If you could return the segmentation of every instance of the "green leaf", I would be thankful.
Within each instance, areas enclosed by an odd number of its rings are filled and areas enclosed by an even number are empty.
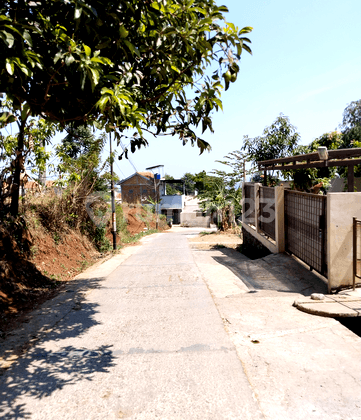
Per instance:
[[[182,73],[181,72],[178,68],[173,65],[172,64],[171,69],[178,73]]]
[[[23,65],[21,65],[20,68],[21,70],[26,76],[31,77],[32,77],[33,73],[27,66]]]
[[[245,27],[241,29],[238,34],[240,35],[246,33],[250,33],[253,29],[253,27]]]
[[[213,101],[217,104],[219,108],[223,111],[223,106],[222,101],[218,98],[214,98]]]
[[[103,95],[105,94],[114,95],[114,92],[110,89],[105,87],[101,89],[101,94]]]
[[[29,32],[30,31],[25,30],[23,36],[26,42],[32,47],[33,45],[31,36]]]
[[[67,56],[66,54],[65,60],[65,64],[68,66],[74,62],[75,60],[73,55],[72,54],[68,54]]]
[[[236,48],[237,48],[237,52],[238,56],[241,56],[243,49],[243,43],[237,43]]]
[[[199,7],[192,7],[192,8],[188,10],[192,11],[196,11],[204,15],[204,16],[207,15],[207,11],[206,10]]]
[[[244,44],[243,45],[243,49],[247,51],[248,53],[252,55],[252,51],[250,47],[248,45]]]
[[[4,40],[8,47],[9,48],[11,48],[14,44],[15,40],[14,36],[11,33],[4,31],[3,30],[2,35],[5,36],[5,40]]]
[[[30,107],[28,103],[25,103],[25,104],[22,109],[21,112],[21,116],[22,120],[25,120],[28,114],[29,116],[30,112]]]
[[[128,36],[129,32],[130,31],[127,31],[123,25],[120,25],[119,28],[119,33],[122,38],[126,38]]]
[[[200,27],[204,25],[210,24],[212,23],[212,19],[208,18],[203,18],[205,19],[200,20],[199,25]]]
[[[14,74],[14,62],[9,60],[7,57],[6,62],[6,69],[9,74],[12,75]]]
[[[92,81],[92,83],[95,87],[99,82],[100,74],[98,70],[91,68],[89,68],[89,69],[91,73]]]
[[[62,52],[59,52],[55,55],[54,59],[54,63],[55,65],[60,58],[61,60],[61,58],[63,54]]]
[[[109,39],[97,45],[96,48],[100,50],[101,49],[108,47],[111,42],[111,40]]]
[[[252,42],[249,38],[245,37],[241,37],[240,39],[244,42],[252,43]]]
[[[109,96],[104,96],[106,97],[102,97],[97,103],[96,106],[102,111],[104,111],[105,107],[109,100],[110,99]]]
[[[82,13],[82,8],[80,7],[76,7],[75,10],[74,14],[74,18],[75,20],[79,19]]]
[[[138,56],[139,58],[140,56],[140,54],[138,50],[133,44],[126,40],[124,40],[124,42],[132,53],[134,56],[134,54]]]
[[[84,44],[83,45],[84,51],[87,57],[89,57],[91,53],[91,48]]]

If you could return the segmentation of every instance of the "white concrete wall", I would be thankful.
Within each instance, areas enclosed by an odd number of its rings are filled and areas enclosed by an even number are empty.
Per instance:
[[[353,282],[352,274],[353,252],[353,217],[361,218],[361,193],[356,193],[347,192],[343,193],[327,193],[327,255],[329,291],[343,287],[352,286]]]
[[[211,216],[197,216],[196,212],[192,213],[182,212],[180,216],[180,221],[182,226],[183,225],[189,227],[202,227],[206,228],[210,227],[211,221]]]
[[[200,201],[197,197],[191,196],[185,196],[184,207],[184,212],[191,213],[201,209],[199,205]]]

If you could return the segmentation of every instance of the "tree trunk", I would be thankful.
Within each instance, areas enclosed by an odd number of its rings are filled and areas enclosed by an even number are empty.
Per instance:
[[[21,120],[21,123],[19,127],[18,139],[18,143],[16,151],[15,165],[15,169],[12,186],[11,204],[10,211],[12,216],[16,217],[19,212],[19,206],[20,184],[21,172],[24,167],[23,157],[24,145],[24,134],[26,122],[26,118]]]

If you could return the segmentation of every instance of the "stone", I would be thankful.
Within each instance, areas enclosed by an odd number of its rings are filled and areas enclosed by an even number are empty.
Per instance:
[[[314,300],[324,300],[325,298],[324,294],[317,293],[313,293],[312,295],[311,293],[311,299]]]

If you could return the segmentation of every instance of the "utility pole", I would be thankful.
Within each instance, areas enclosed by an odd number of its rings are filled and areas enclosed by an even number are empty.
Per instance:
[[[110,149],[110,162],[111,182],[111,195],[112,215],[112,225],[113,245],[113,250],[117,250],[116,235],[116,223],[115,202],[114,182],[113,177],[113,163],[112,148],[111,133],[109,133]]]
[[[164,168],[164,165],[158,165],[146,168],[146,170],[150,170],[153,174],[155,195],[155,203],[156,223],[156,229],[158,229],[159,225],[159,220],[160,200],[160,190],[159,192],[160,184],[160,180],[156,180],[156,174],[154,174],[153,170],[157,168],[159,168],[159,176],[160,174],[160,168]]]
[[[39,169],[39,182],[45,189],[46,185],[46,161],[45,164],[45,170],[43,170],[43,171]],[[46,150],[46,145],[45,138],[42,142],[41,146],[44,148],[44,153]]]

